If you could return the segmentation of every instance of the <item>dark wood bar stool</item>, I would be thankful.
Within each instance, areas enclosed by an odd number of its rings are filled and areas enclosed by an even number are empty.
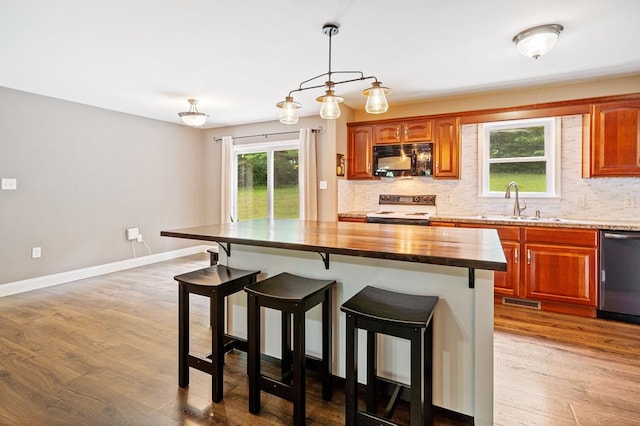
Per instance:
[[[396,425],[390,420],[394,409],[398,392],[394,392],[384,417],[377,416],[377,392],[376,388],[377,370],[377,351],[376,332],[410,340],[410,425],[425,425],[433,423],[432,381],[433,312],[438,301],[438,296],[424,296],[404,294],[367,286],[343,304],[340,310],[346,313],[346,367],[345,400],[346,425],[364,424],[369,425]],[[366,411],[359,411],[358,406],[357,382],[358,346],[358,329],[367,330],[367,366]]]
[[[251,271],[232,268],[221,265],[216,265],[173,277],[179,283],[178,341],[179,357],[178,374],[178,382],[180,387],[186,387],[189,383],[189,367],[195,368],[212,376],[212,401],[219,402],[223,397],[223,374],[224,354],[235,348],[246,350],[246,341],[224,334],[225,326],[225,297],[242,290],[246,286],[256,282],[256,278],[260,271]],[[212,331],[212,353],[205,357],[199,357],[189,353],[189,294],[196,294],[210,298],[210,323]]]
[[[286,273],[282,273],[246,287],[245,290],[248,294],[248,359],[249,385],[249,411],[256,415],[260,409],[260,390],[264,391],[293,402],[294,407],[293,411],[294,425],[305,425],[305,376],[306,359],[305,342],[305,313],[322,302],[322,358],[320,364],[323,400],[331,400],[332,394],[331,374],[332,332],[332,288],[336,282],[331,280],[310,279]],[[260,358],[261,342],[261,307],[279,310],[282,314],[282,348],[281,379],[277,380],[261,374]],[[291,316],[293,319],[293,349],[291,340],[292,332]]]

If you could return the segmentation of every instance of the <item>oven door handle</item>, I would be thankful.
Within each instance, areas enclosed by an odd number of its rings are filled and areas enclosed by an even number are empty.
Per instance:
[[[625,234],[609,233],[607,232],[603,234],[605,238],[613,239],[628,240],[640,240],[640,233],[636,234]]]

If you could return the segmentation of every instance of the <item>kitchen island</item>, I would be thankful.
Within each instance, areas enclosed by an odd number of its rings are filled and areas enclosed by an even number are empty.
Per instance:
[[[338,282],[334,299],[334,375],[345,377],[345,317],[339,310],[339,305],[367,285],[413,294],[433,295],[441,297],[434,318],[434,405],[475,418],[477,425],[493,424],[493,270],[506,271],[506,262],[496,230],[334,222],[323,222],[277,219],[248,221],[160,232],[162,236],[217,242],[221,245],[220,262],[236,268],[259,269],[267,276],[288,272],[312,278],[334,279]],[[382,336],[378,369],[379,375],[403,383],[409,383],[408,341]],[[236,294],[230,299],[228,333],[246,337],[246,295]],[[280,316],[273,312],[266,312],[264,352],[279,357],[280,339]],[[320,311],[312,309],[307,316],[307,353],[318,356],[320,352]],[[360,363],[365,364],[365,350],[362,346]],[[365,382],[364,374],[358,381]]]

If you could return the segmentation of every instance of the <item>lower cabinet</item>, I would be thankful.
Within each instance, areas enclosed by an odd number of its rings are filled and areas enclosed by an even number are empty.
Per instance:
[[[540,302],[540,306],[544,310],[595,317],[598,298],[598,288],[597,283],[599,234],[597,230],[587,229],[489,225],[446,222],[433,222],[434,226],[455,226],[471,228],[485,228],[496,229],[500,237],[507,262],[507,272],[494,272],[494,293],[497,298],[508,297]]]

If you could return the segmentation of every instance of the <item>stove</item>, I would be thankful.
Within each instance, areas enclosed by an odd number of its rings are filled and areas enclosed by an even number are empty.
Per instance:
[[[382,210],[367,214],[367,223],[390,223],[401,224],[424,225],[429,225],[429,219],[436,214],[435,195],[379,195],[379,204]]]

